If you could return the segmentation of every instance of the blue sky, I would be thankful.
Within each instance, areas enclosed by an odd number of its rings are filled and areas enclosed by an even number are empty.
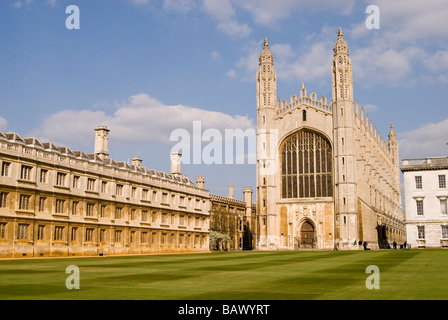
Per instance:
[[[279,98],[287,100],[293,94],[298,94],[303,81],[309,93],[314,92],[331,100],[331,59],[338,28],[343,28],[353,62],[354,94],[385,139],[392,121],[400,143],[400,156],[410,158],[448,155],[448,111],[445,100],[448,83],[448,2],[441,0],[418,1],[288,0],[214,0],[1,0],[0,5],[0,131],[15,132],[22,136],[32,136],[77,150],[93,152],[93,128],[103,123],[111,129],[109,151],[114,159],[127,161],[139,155],[145,167],[170,172],[169,153],[175,142],[169,141],[170,133],[177,128],[192,130],[192,121],[201,121],[203,128],[214,128],[218,130],[255,128],[256,106],[256,69],[264,38],[268,37],[277,70]],[[183,164],[182,171],[194,181],[197,175],[205,175],[207,188],[214,194],[227,195],[227,185],[234,184],[236,198],[242,199],[242,187],[255,185],[255,166],[251,164]],[[374,3],[380,10],[380,29],[369,30],[365,27],[366,7]],[[80,12],[80,30],[66,29],[66,6],[78,5]]]

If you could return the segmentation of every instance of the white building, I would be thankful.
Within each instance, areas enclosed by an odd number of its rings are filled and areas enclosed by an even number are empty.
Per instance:
[[[448,166],[448,157],[441,157],[439,158],[411,159],[403,159],[401,170],[404,174],[405,201],[406,215],[407,242],[413,247],[444,247],[448,246],[448,221],[447,206],[448,190],[447,186]]]

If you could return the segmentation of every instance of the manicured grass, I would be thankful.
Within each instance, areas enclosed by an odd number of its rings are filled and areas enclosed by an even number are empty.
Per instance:
[[[55,300],[70,299],[105,300],[126,299],[176,300],[180,299],[191,300],[239,299],[243,300],[338,299],[448,299],[448,250],[411,250],[288,252],[218,252],[202,254],[133,256],[84,258],[4,260],[0,261],[0,299],[48,299]],[[68,290],[65,285],[66,278],[70,275],[64,272],[69,265],[77,265],[80,271],[80,290]],[[380,289],[368,290],[365,285],[368,275],[365,268],[370,265],[377,265],[380,271]]]

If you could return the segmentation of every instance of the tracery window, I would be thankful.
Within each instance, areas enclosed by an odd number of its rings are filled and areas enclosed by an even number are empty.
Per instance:
[[[285,140],[280,148],[281,162],[281,186],[282,198],[311,198],[332,197],[332,153],[331,146],[328,140],[315,132],[304,130],[295,133]]]

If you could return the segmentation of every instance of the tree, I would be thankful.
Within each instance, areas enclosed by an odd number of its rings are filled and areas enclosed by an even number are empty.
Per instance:
[[[225,234],[215,231],[210,231],[210,249],[213,250],[221,250],[221,248],[225,248],[227,247],[226,244],[231,241],[231,239],[229,235]]]

